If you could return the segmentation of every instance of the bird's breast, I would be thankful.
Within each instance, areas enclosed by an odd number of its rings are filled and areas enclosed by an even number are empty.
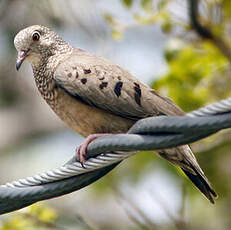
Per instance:
[[[43,78],[37,78],[35,79],[36,85],[40,93],[44,99],[52,108],[56,106],[55,105],[56,99],[58,95],[57,94],[56,85],[54,81],[55,80],[50,79],[50,80]]]
[[[86,104],[74,98],[68,94],[60,88],[55,88],[54,91],[55,98],[55,102],[49,103],[51,102],[47,101],[58,116],[72,129],[78,133],[83,136],[87,136],[94,133],[120,133],[127,132],[130,127],[134,124],[134,121],[114,115],[105,111]]]

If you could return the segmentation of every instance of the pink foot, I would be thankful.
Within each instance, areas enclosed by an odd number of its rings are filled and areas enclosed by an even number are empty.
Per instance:
[[[84,141],[76,150],[76,156],[77,160],[82,164],[83,168],[85,166],[83,165],[86,161],[87,148],[90,143],[96,139],[103,136],[107,135],[109,135],[104,133],[100,133],[98,134],[92,134],[87,137]]]

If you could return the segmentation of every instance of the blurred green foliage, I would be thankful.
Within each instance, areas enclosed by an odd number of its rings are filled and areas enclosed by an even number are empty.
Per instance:
[[[58,216],[54,209],[51,208],[47,206],[45,206],[38,204],[34,204],[27,208],[23,211],[21,213],[14,215],[13,213],[12,217],[4,221],[3,221],[1,230],[42,230],[49,229],[53,228],[54,230],[56,228],[55,224],[54,224],[58,217]]]
[[[122,0],[122,2],[124,5],[125,6],[129,8],[132,6],[133,0]]]
[[[203,106],[212,100],[218,99],[212,90],[211,91],[210,82],[216,77],[214,73],[223,72],[229,65],[228,60],[210,43],[205,41],[195,46],[191,44],[183,44],[182,47],[175,48],[171,50],[171,48],[166,49],[165,54],[165,58],[168,64],[169,69],[167,74],[163,76],[157,80],[153,83],[152,87],[160,92],[166,94],[176,102],[180,107],[186,111],[191,111]]]

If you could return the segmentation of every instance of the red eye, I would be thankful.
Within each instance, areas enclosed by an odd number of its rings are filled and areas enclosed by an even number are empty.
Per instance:
[[[38,32],[34,32],[36,33],[33,33],[32,38],[34,42],[35,42],[39,41],[40,37],[40,34]]]

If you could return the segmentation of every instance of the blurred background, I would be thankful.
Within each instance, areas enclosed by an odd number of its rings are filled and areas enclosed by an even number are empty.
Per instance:
[[[196,20],[205,28],[211,32],[211,36],[206,36],[200,28],[193,27],[189,12],[189,3],[195,1],[179,0],[54,0],[0,0],[0,160],[0,180],[1,184],[60,166],[72,156],[83,138],[65,127],[43,100],[35,86],[30,64],[25,62],[18,73],[15,69],[16,51],[13,44],[13,40],[18,31],[33,24],[41,24],[53,29],[67,41],[73,45],[105,57],[128,70],[140,80],[148,84],[162,94],[171,98],[186,112],[230,96],[230,75],[231,49],[229,45],[231,30],[231,0],[205,0],[200,2]],[[152,152],[142,152],[128,159],[103,178],[91,185],[74,193],[52,200],[40,202],[27,208],[0,217],[0,228],[4,230],[39,229],[100,229],[151,229],[155,230],[176,229],[231,229],[231,177],[230,131],[226,130],[191,145],[200,164],[219,196],[215,205],[211,205],[177,168],[171,165]]]

